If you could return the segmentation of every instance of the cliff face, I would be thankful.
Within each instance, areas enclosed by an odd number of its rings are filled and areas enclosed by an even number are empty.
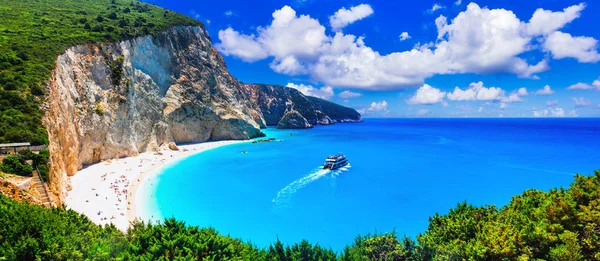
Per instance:
[[[260,130],[268,125],[283,128],[309,128],[313,125],[361,121],[360,115],[355,110],[305,95],[294,89],[278,86],[242,84],[230,75],[222,58],[214,48],[206,32],[200,27],[175,27],[155,36],[148,36],[122,42],[97,45],[83,45],[70,48],[56,60],[56,68],[49,83],[44,108],[46,112],[43,121],[49,136],[51,190],[56,198],[56,203],[62,203],[70,186],[68,176],[72,176],[85,165],[96,163],[103,160],[136,155],[142,152],[153,151],[172,142],[179,143],[229,139],[247,139],[263,135]]]
[[[46,113],[43,121],[48,131],[50,143],[51,182],[50,187],[57,197],[57,201],[62,202],[69,187],[69,176],[74,175],[83,165],[95,163],[102,160],[135,155],[142,152],[155,150],[169,142],[196,142],[225,139],[247,139],[260,135],[260,126],[266,126],[259,113],[249,101],[239,82],[229,74],[222,58],[213,47],[207,34],[201,27],[175,27],[156,36],[148,36],[113,44],[74,46],[57,58],[56,68],[50,81],[45,107]]]
[[[276,85],[252,84],[246,84],[242,87],[252,102],[256,111],[260,112],[267,126],[278,126],[278,128],[299,128],[303,125],[305,129],[316,125],[326,125],[333,124],[337,122],[358,122],[362,121],[361,115],[356,110],[349,108],[321,99],[304,95],[299,91],[295,89]],[[294,123],[287,123],[289,119],[294,119]],[[305,119],[300,121],[299,116]],[[293,117],[285,117],[287,115]],[[303,124],[305,120],[307,124]],[[294,112],[289,114],[287,112]]]

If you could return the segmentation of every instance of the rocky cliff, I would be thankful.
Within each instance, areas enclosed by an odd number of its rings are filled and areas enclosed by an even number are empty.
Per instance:
[[[69,186],[67,176],[74,175],[82,166],[103,160],[134,155],[142,152],[155,150],[169,142],[183,143],[227,139],[247,139],[261,135],[260,127],[265,125],[260,115],[243,92],[238,81],[229,74],[222,58],[213,47],[207,33],[200,27],[175,27],[156,36],[148,36],[111,44],[74,46],[57,58],[55,71],[49,84],[44,122],[49,134],[51,189],[61,203]]]
[[[279,86],[255,85],[244,85],[230,75],[222,58],[214,48],[206,31],[201,27],[175,27],[157,35],[141,37],[121,42],[96,45],[81,45],[70,48],[56,59],[56,68],[49,83],[44,108],[46,112],[43,121],[49,136],[51,190],[56,197],[57,203],[61,203],[70,187],[68,176],[73,175],[85,165],[109,159],[136,155],[142,152],[153,151],[171,142],[180,143],[230,139],[247,139],[263,135],[259,129],[271,125],[286,128],[305,128],[317,124],[330,124],[337,122],[360,120],[360,115],[354,110],[315,98],[305,96],[296,90]],[[339,109],[348,110],[349,114],[337,113]],[[291,113],[281,122],[286,112]]]
[[[278,128],[309,128],[315,125],[326,125],[333,124],[337,122],[358,122],[362,121],[361,115],[356,110],[349,108],[321,99],[304,95],[299,91],[295,89],[277,85],[253,84],[244,84],[243,88],[253,104],[255,111],[260,112],[267,126],[278,126]],[[293,123],[287,122],[291,119],[295,120]],[[302,121],[298,116],[304,118]]]

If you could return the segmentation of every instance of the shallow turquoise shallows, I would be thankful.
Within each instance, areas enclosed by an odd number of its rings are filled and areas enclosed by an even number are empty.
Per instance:
[[[286,130],[266,129],[265,134],[282,142],[236,144],[215,149],[192,156],[168,168],[144,190],[143,196],[149,200],[148,215],[177,218],[191,224],[206,227],[211,226],[223,233],[244,239],[263,247],[279,238],[285,243],[293,243],[305,239],[339,251],[359,234],[394,231],[413,237],[426,230],[429,217],[437,212],[445,213],[459,202],[465,201],[475,205],[494,204],[500,206],[509,203],[512,196],[531,188],[545,190],[570,184],[575,173],[590,174],[600,167],[600,119],[367,119],[364,123],[321,126],[306,130]],[[326,156],[342,152],[348,157],[350,165],[342,169],[331,171],[321,170]]]

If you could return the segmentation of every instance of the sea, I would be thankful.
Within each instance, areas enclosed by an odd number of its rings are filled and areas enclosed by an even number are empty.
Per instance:
[[[366,119],[361,123],[346,123],[301,130],[264,129],[264,133],[275,141],[260,143],[240,143],[217,148],[191,156],[165,168],[153,181],[144,183],[142,196],[146,202],[143,217],[149,220],[174,217],[191,225],[214,228],[220,232],[265,247],[278,239],[287,244],[299,242],[303,239],[340,251],[360,234],[395,232],[399,236],[415,237],[428,228],[428,218],[437,213],[444,214],[463,201],[476,206],[493,205],[500,207],[509,203],[512,197],[530,189],[547,191],[553,188],[569,186],[575,174],[590,175],[596,169],[600,169],[600,118],[566,119],[520,119]],[[351,164],[338,170],[322,170],[326,156],[344,153]]]

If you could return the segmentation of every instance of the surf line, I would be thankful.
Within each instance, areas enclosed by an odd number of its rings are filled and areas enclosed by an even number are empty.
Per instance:
[[[327,169],[322,169],[322,167],[319,167],[310,172],[309,174],[299,179],[294,181],[279,191],[278,192],[276,197],[271,201],[277,205],[289,202],[289,198],[294,194],[300,189],[311,183],[316,181],[331,172],[333,176],[337,176],[341,171],[346,171],[349,169],[350,165],[344,167],[337,170],[332,171]]]

